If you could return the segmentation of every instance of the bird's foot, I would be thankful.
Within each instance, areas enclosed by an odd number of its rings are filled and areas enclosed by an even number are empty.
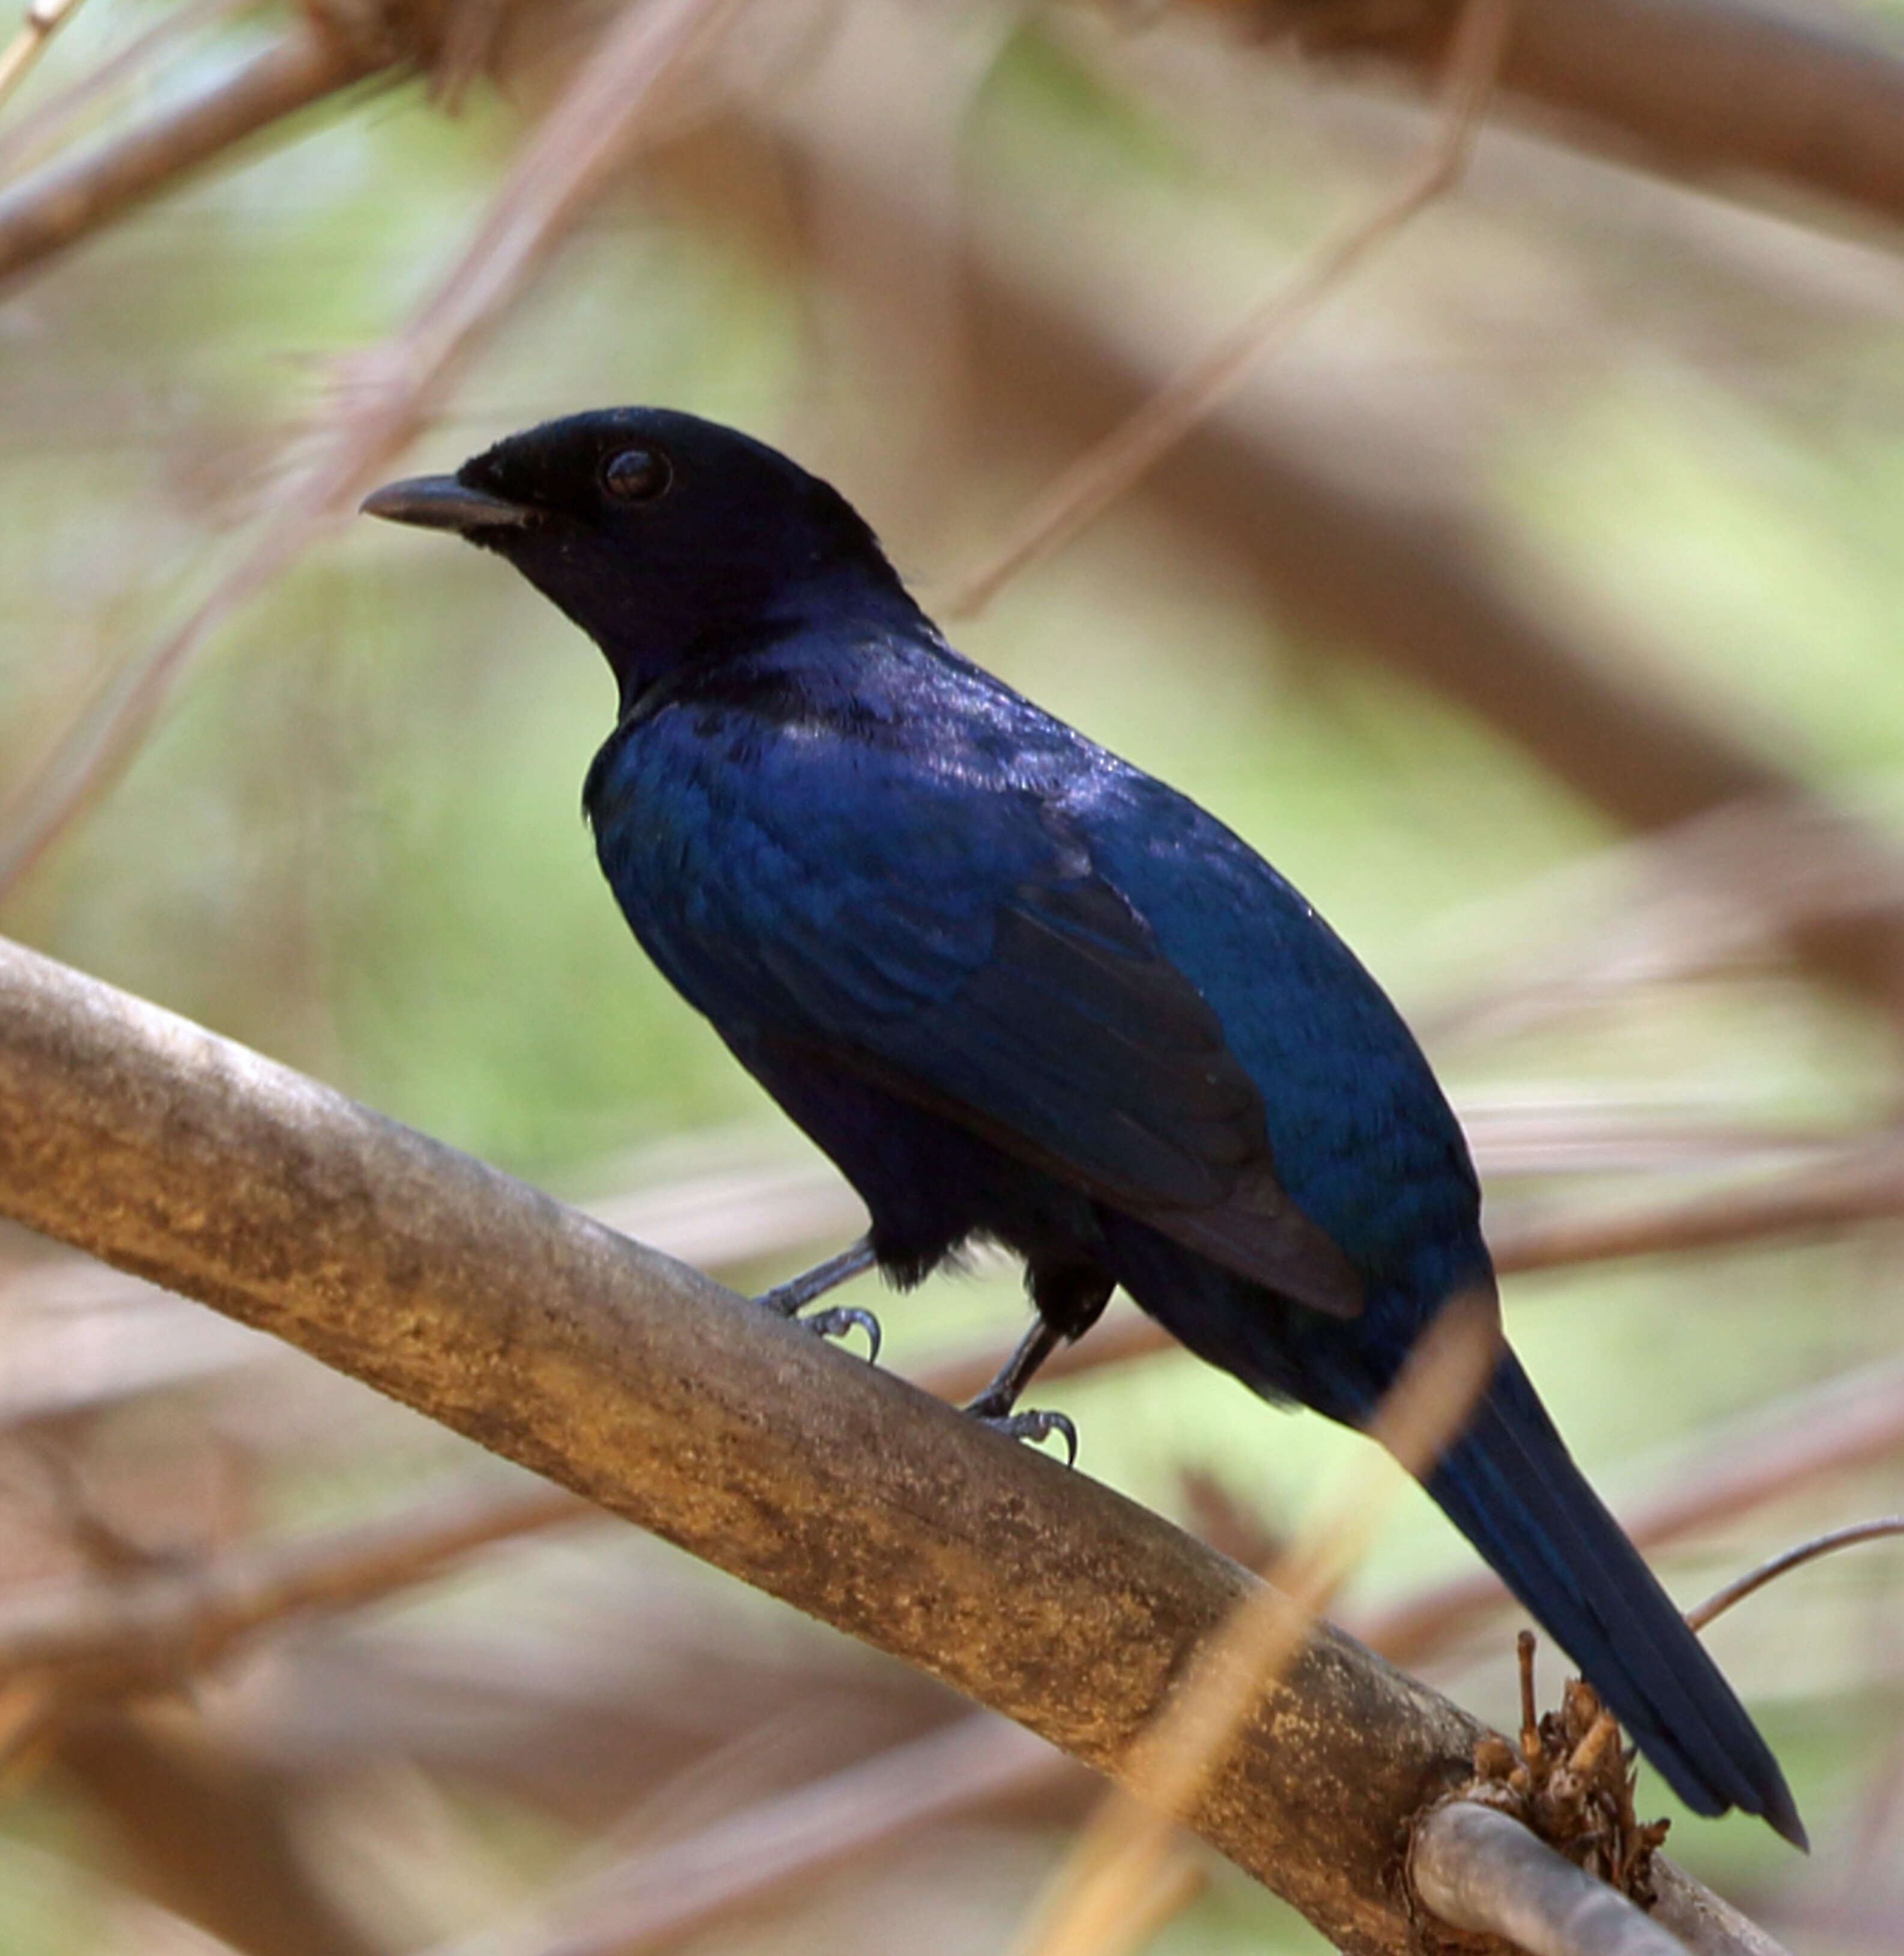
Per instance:
[[[969,1415],[1007,1437],[1038,1444],[1054,1433],[1061,1435],[1067,1446],[1067,1464],[1074,1465],[1079,1445],[1075,1427],[1065,1415],[1045,1411],[1014,1412],[1018,1397],[1041,1364],[1063,1341],[1062,1336],[1041,1318],[1036,1320],[988,1387],[962,1409]]]
[[[843,1339],[855,1328],[862,1331],[868,1339],[867,1363],[877,1363],[882,1342],[881,1327],[875,1314],[856,1307],[831,1306],[802,1315],[795,1310],[782,1313],[792,1322],[823,1338]]]
[[[854,1307],[831,1306],[802,1315],[806,1307],[843,1282],[872,1267],[875,1260],[870,1244],[863,1241],[755,1298],[755,1302],[823,1337],[843,1338],[855,1328],[862,1331],[868,1339],[868,1362],[877,1361],[881,1343],[881,1330],[878,1319],[869,1311]]]
[[[991,1412],[984,1411],[982,1399],[965,1409],[973,1418],[1007,1438],[1039,1444],[1054,1434],[1061,1437],[1067,1447],[1067,1466],[1075,1465],[1078,1447],[1077,1431],[1070,1419],[1061,1413],[1045,1410]]]

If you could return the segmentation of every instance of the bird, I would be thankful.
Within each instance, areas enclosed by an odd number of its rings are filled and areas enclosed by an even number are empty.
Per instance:
[[[1305,899],[1240,838],[1189,798],[1099,746],[954,650],[907,591],[866,522],[838,491],[767,443],[679,410],[635,405],[575,413],[506,437],[448,475],[392,482],[363,502],[370,516],[452,533],[503,558],[597,644],[619,688],[616,724],[588,768],[582,800],[607,882],[646,954],[859,1194],[871,1221],[865,1241],[769,1297],[790,1314],[873,1264],[902,1289],[985,1241],[1023,1260],[1033,1326],[975,1411],[1020,1437],[1070,1431],[1060,1416],[1017,1411],[1019,1393],[1048,1352],[1088,1330],[1119,1287],[1185,1346],[1264,1397],[1365,1428],[1423,1335],[1454,1297],[1496,1298],[1477,1178],[1461,1128],[1421,1050],[1382,988]],[[1681,1800],[1701,1816],[1742,1809],[1802,1848],[1805,1831],[1777,1762],[1720,1670],[1584,1478],[1505,1341],[1464,1424],[1420,1475],[1427,1492],[1562,1648]],[[809,1314],[825,1330],[869,1320],[837,1309]]]

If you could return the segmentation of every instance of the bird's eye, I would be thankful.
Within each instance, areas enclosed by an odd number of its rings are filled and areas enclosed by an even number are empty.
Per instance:
[[[624,502],[638,503],[654,500],[667,491],[673,479],[673,468],[666,456],[658,450],[638,447],[616,452],[604,460],[601,470],[601,483],[610,494]]]

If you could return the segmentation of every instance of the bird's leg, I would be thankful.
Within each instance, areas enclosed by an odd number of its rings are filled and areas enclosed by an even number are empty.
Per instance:
[[[1038,1443],[1055,1432],[1063,1437],[1067,1449],[1067,1464],[1075,1464],[1078,1436],[1072,1421],[1063,1414],[1047,1411],[1014,1412],[1017,1400],[1040,1366],[1064,1340],[1064,1336],[1039,1316],[985,1390],[966,1405],[963,1410],[1007,1437]]]
[[[875,1315],[859,1308],[833,1306],[802,1317],[799,1314],[805,1308],[837,1286],[872,1267],[876,1260],[869,1237],[813,1267],[787,1282],[761,1295],[755,1301],[824,1337],[839,1337],[856,1327],[863,1331],[869,1340],[868,1363],[876,1361],[881,1343],[881,1327]]]

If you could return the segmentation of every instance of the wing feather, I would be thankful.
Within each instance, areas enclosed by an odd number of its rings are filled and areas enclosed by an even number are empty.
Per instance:
[[[972,1125],[1004,1149],[1050,1169],[1204,1255],[1292,1300],[1335,1317],[1354,1317],[1362,1307],[1360,1280],[1339,1248],[1298,1210],[1275,1178],[1261,1095],[1227,1043],[1218,1017],[1187,977],[1162,954],[1138,913],[1105,881],[1088,875],[1061,882],[1023,881],[995,910],[982,955],[968,955],[954,983],[907,988],[909,1008],[869,1020],[841,998],[830,1004],[813,960],[827,954],[809,945],[796,988],[819,1021],[829,1049],[897,1093]],[[918,924],[917,897],[863,927],[882,939],[874,960],[886,977],[930,966],[922,942],[903,951],[889,939]],[[799,939],[777,938],[781,966]]]

